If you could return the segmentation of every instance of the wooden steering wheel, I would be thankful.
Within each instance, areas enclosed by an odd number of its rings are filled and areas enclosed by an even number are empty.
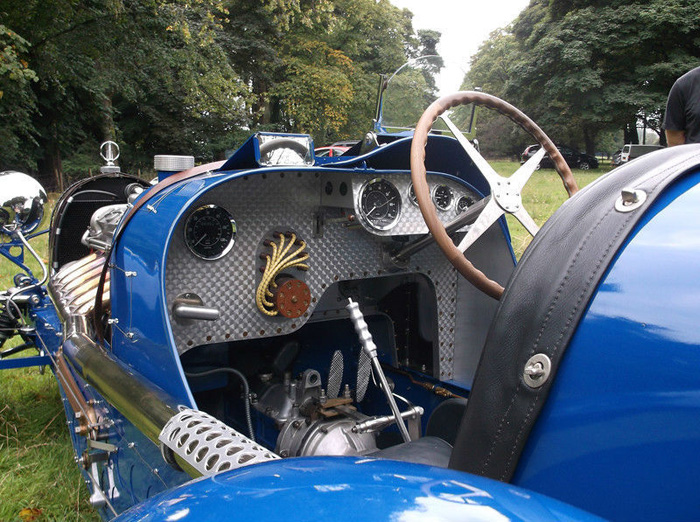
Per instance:
[[[431,104],[422,115],[416,127],[412,143],[410,157],[412,181],[420,210],[425,222],[440,248],[459,273],[478,289],[496,299],[500,299],[504,289],[499,283],[490,279],[464,256],[464,252],[496,221],[507,212],[515,216],[532,236],[540,229],[523,206],[521,195],[522,189],[533,173],[546,152],[551,158],[569,196],[578,191],[578,187],[567,164],[559,151],[550,139],[531,119],[518,109],[497,97],[476,91],[464,91],[442,97]],[[438,216],[431,198],[426,176],[425,151],[429,131],[439,116],[444,121],[454,136],[462,146],[488,183],[491,194],[484,208],[459,244],[455,245]],[[444,113],[450,108],[469,103],[473,103],[493,109],[506,116],[532,136],[541,146],[539,151],[534,155],[511,176],[506,178],[499,175],[495,171]]]

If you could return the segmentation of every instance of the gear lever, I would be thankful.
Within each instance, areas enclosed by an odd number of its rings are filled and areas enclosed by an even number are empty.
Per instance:
[[[376,345],[374,343],[366,322],[358,304],[349,298],[346,306],[361,343],[363,351],[369,356],[375,373],[378,378],[387,398],[391,410],[395,418],[397,426],[405,442],[411,442],[409,434],[393,395],[390,389],[385,375],[378,358]]]

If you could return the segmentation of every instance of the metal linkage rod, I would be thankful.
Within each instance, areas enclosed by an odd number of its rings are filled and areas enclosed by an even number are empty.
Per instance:
[[[363,349],[370,359],[375,373],[378,378],[383,389],[401,435],[405,442],[410,442],[411,438],[395,400],[385,375],[378,358],[376,345],[374,344],[373,339],[363,315],[357,303],[349,298],[346,307],[360,340]]]

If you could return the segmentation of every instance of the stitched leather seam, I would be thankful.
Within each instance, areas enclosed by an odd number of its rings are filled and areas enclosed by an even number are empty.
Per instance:
[[[542,323],[532,347],[527,355],[531,356],[535,353],[544,332],[559,299],[570,278],[571,272],[579,257],[590,237],[600,225],[609,215],[612,210],[608,210],[605,215],[601,217],[594,227],[590,230],[580,245],[557,289],[548,308],[547,313]],[[484,475],[490,464],[496,445],[501,441],[501,436],[506,418],[508,417],[514,403],[522,388],[522,382],[519,380],[514,393],[512,395],[510,403],[500,420],[496,434],[490,446],[489,452],[482,467],[482,473]],[[516,440],[520,436],[524,428],[524,424],[522,424]],[[509,462],[510,462],[515,451],[514,445]],[[531,413],[532,405],[526,418],[527,421]],[[540,396],[538,391],[535,397]]]
[[[574,319],[589,288],[600,272],[603,262],[608,256],[621,235],[628,227],[632,219],[636,215],[632,213],[620,224],[614,236],[597,262],[580,293],[576,303],[569,314],[567,320],[550,352],[553,358],[559,349],[562,340],[571,327]],[[609,209],[606,213],[589,232],[577,251],[553,299],[547,314],[529,355],[534,354],[556,303],[583,249],[594,231],[598,229],[609,216],[613,209]],[[520,441],[542,392],[548,390],[551,386],[551,381],[546,387],[539,390],[531,400],[525,417],[513,442],[508,460],[500,477],[501,481],[505,481]],[[656,192],[661,184],[665,187],[667,179],[675,175],[681,165],[690,162],[690,158],[675,165],[669,167],[662,172],[652,176],[637,186],[653,184],[651,188],[647,189],[650,196]],[[516,398],[523,387],[519,381],[510,404],[501,420],[499,427],[482,470],[483,472],[488,468],[495,445],[499,442],[504,422],[509,413]]]

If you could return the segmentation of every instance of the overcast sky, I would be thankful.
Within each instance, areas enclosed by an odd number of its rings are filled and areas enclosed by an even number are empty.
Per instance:
[[[414,29],[431,29],[439,31],[442,35],[438,49],[441,56],[450,64],[459,64],[463,69],[463,73],[453,66],[448,68],[448,73],[438,81],[442,95],[458,90],[462,74],[468,69],[469,59],[493,30],[507,25],[514,20],[523,9],[529,4],[529,0],[389,0],[399,8],[407,8],[414,14],[413,21]]]

